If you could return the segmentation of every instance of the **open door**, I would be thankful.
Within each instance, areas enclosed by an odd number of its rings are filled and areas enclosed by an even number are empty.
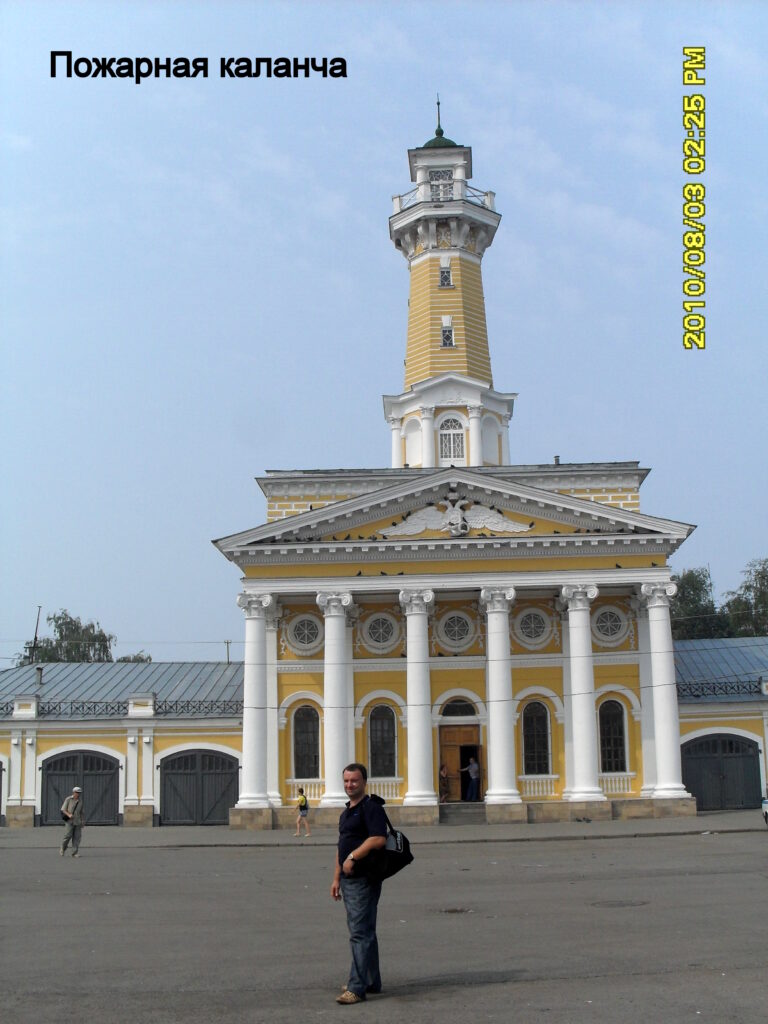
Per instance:
[[[448,802],[457,802],[465,799],[468,786],[468,772],[459,772],[468,765],[470,756],[474,756],[481,766],[480,795],[481,800],[483,791],[483,769],[481,755],[482,750],[479,744],[479,725],[441,725],[439,731],[440,753],[440,763],[445,763],[448,769],[449,787]]]

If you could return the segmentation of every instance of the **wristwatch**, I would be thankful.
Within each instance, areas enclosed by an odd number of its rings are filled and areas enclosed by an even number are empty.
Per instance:
[[[355,857],[353,852],[352,852],[348,855],[348,859],[351,859],[354,863],[355,861]]]

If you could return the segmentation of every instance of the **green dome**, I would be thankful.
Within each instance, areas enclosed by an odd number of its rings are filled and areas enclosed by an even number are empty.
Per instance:
[[[446,137],[445,139],[443,130],[438,121],[438,126],[435,132],[435,137],[425,143],[422,148],[455,147],[459,145]]]

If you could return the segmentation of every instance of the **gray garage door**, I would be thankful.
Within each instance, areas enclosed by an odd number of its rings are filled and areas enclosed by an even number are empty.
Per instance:
[[[238,764],[236,759],[214,751],[201,749],[189,751],[166,758],[161,762],[161,824],[178,825],[228,824],[230,808],[236,804],[239,793]]]
[[[83,802],[87,825],[115,825],[119,823],[119,762],[114,758],[88,751],[72,751],[43,761],[42,770],[42,791],[41,824],[61,824],[60,808],[65,798],[71,795],[74,786],[79,785],[83,791]]]
[[[690,741],[682,746],[682,766],[683,782],[687,790],[696,798],[698,810],[722,810],[761,807],[761,793],[758,744],[752,740],[729,734],[717,734]]]

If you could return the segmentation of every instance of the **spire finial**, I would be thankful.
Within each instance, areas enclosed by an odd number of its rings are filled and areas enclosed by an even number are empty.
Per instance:
[[[436,137],[443,137],[444,133],[440,123],[440,105],[439,92],[437,95],[437,127],[435,133]]]

